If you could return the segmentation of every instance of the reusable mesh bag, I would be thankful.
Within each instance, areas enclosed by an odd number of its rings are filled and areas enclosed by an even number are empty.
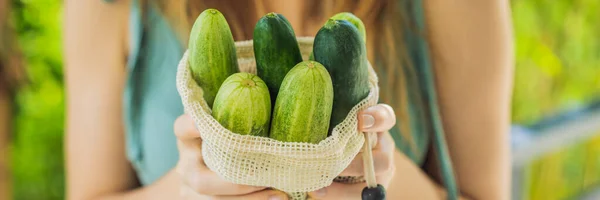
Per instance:
[[[365,135],[357,130],[357,112],[368,107],[376,104],[378,100],[378,79],[370,64],[369,69],[370,94],[350,111],[346,119],[334,128],[331,135],[324,140],[317,144],[278,141],[271,138],[236,134],[221,126],[211,115],[211,109],[203,98],[203,91],[192,78],[187,61],[188,55],[187,50],[179,63],[177,75],[177,87],[186,113],[192,117],[203,141],[202,150],[203,159],[208,168],[216,173],[225,180],[238,184],[269,187],[283,191],[289,194],[292,199],[304,200],[309,192],[328,186],[334,181],[339,182],[354,183],[364,181],[361,177],[337,177],[350,163],[361,150],[365,141]],[[236,46],[239,66],[242,72],[256,73],[252,40],[236,42]],[[306,37],[297,38],[303,58],[307,60],[312,50],[314,38]],[[376,141],[371,135],[369,140],[371,144]]]

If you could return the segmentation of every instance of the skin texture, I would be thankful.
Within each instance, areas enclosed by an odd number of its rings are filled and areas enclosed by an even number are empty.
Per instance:
[[[510,152],[509,145],[510,103],[513,73],[513,48],[509,1],[502,0],[482,1],[457,1],[425,0],[425,7],[430,43],[436,77],[439,101],[448,144],[458,183],[464,195],[474,199],[510,199]],[[438,171],[433,166],[430,171]]]
[[[291,142],[301,142],[318,143],[327,137],[333,101],[333,88],[330,76],[324,66],[314,61],[305,61],[295,66],[284,78],[276,103],[274,110],[270,137],[277,140]]]
[[[286,18],[280,14],[272,13],[268,13],[259,20],[256,25],[253,34],[254,50],[257,67],[257,74],[264,79],[270,91],[273,102],[276,98],[283,80],[287,73],[297,64],[303,61],[294,31]]]
[[[232,74],[239,72],[236,51],[232,34],[225,18],[219,11],[212,9],[208,9],[201,13],[191,30],[189,45],[189,63],[193,78],[199,86],[203,88],[204,98],[210,107],[212,107],[216,95],[222,83]]]
[[[352,108],[369,95],[369,75],[366,54],[366,48],[357,28],[348,21],[330,19],[319,31],[315,37],[313,51],[316,61],[324,65],[331,75],[334,91],[334,97],[333,112],[331,117],[330,130],[344,120]]]
[[[172,199],[176,197],[183,199],[266,199],[273,195],[283,195],[276,191],[228,183],[220,179],[203,165],[201,154],[201,139],[190,118],[184,115],[175,122],[174,131],[178,139],[180,160],[176,168],[154,183],[145,187],[139,187],[135,174],[125,156],[121,101],[125,77],[125,60],[128,49],[127,26],[129,10],[129,0],[116,1],[111,4],[105,4],[100,1],[85,1],[67,0],[65,4],[65,70],[68,102],[66,140],[67,199]],[[510,199],[510,164],[507,134],[509,120],[510,92],[512,76],[512,49],[509,6],[506,0],[473,1],[457,0],[453,1],[425,0],[426,15],[439,95],[439,100],[449,148],[463,199]],[[389,134],[383,133],[379,135],[379,144],[374,153],[376,174],[380,183],[387,186],[388,199],[445,199],[445,191],[438,183],[435,164],[423,171],[395,148]],[[384,132],[394,125],[395,119],[388,105],[376,105],[359,113],[361,131]],[[347,194],[359,194],[365,185],[335,183],[325,189],[319,199],[355,199],[361,195],[345,198]],[[303,23],[297,16],[299,10],[282,5],[274,9],[286,16],[292,25]],[[363,169],[352,163],[345,173],[360,174]],[[361,163],[359,155],[353,163]],[[294,0],[286,4],[301,4]]]
[[[241,72],[232,75],[225,80],[217,94],[214,104],[212,115],[219,123],[229,130],[239,134],[269,137],[269,130],[271,115],[271,102],[268,89],[262,79],[255,75]]]

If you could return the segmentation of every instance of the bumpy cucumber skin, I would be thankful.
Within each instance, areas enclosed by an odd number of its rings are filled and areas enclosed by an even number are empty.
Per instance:
[[[273,112],[270,137],[277,140],[287,142],[297,142],[318,143],[327,137],[333,102],[333,87],[330,75],[324,67],[320,63],[313,61],[304,61],[295,66],[285,77],[282,83]]]
[[[315,60],[326,67],[332,78],[334,93],[334,97],[333,110],[331,118],[330,130],[344,120],[352,108],[369,95],[370,90],[369,85],[369,73],[366,54],[366,48],[357,28],[349,22],[344,20],[336,20],[330,19],[319,31],[315,38],[313,49]]]
[[[188,48],[189,53],[188,62],[191,71],[192,77],[203,90],[204,94],[203,96],[208,105],[212,107],[215,97],[221,85],[227,77],[235,73],[239,72],[235,44],[230,28],[224,16],[217,9],[207,9],[201,13],[195,22],[191,30]]]
[[[271,101],[267,86],[262,79],[255,75],[247,73],[241,72],[232,75],[226,79],[219,90],[215,99],[212,115],[220,124],[232,132],[244,135],[251,135],[268,137],[271,117]]]
[[[355,26],[358,30],[360,34],[364,41],[366,41],[366,30],[364,24],[360,18],[349,12],[340,12],[342,13],[338,13],[332,17],[331,18],[331,19],[338,20],[346,20]]]
[[[269,13],[261,18],[256,24],[253,35],[253,45],[257,67],[257,73],[265,82],[269,88],[272,100],[274,101],[280,88],[281,83],[286,75],[294,66],[302,61],[302,56],[296,38],[295,34],[289,22],[283,15],[275,13]]]

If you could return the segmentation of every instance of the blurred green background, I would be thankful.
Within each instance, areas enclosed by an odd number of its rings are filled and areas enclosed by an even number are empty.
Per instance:
[[[600,0],[512,0],[513,18],[516,39],[517,61],[513,108],[513,123],[527,125],[535,123],[544,117],[553,115],[583,106],[600,98],[600,23],[598,15]],[[64,181],[62,138],[64,120],[64,96],[62,76],[61,33],[61,0],[12,0],[14,23],[17,29],[19,43],[24,54],[30,83],[17,92],[15,103],[16,110],[15,133],[12,137],[12,145],[13,195],[15,199],[63,199]],[[534,182],[541,175],[531,172],[528,176],[533,177],[527,187],[533,192],[527,199],[549,199],[535,194],[559,186],[549,186],[545,189],[539,189],[541,183]],[[557,152],[532,164],[531,169],[536,169],[537,165],[559,160],[569,163],[573,163],[582,157],[563,159],[561,152]],[[583,145],[572,147],[576,152],[590,149],[600,152],[600,143],[597,139]],[[563,199],[577,194],[564,192]],[[590,184],[598,182],[589,179]]]
[[[19,90],[16,96],[15,104],[16,114],[14,131],[11,149],[12,154],[13,192],[14,199],[27,200],[64,199],[63,139],[64,109],[64,97],[62,73],[61,24],[61,0],[12,0],[12,18],[16,27],[20,47],[23,52],[29,83]]]
[[[600,24],[598,12],[600,8],[600,1],[596,0],[513,0],[512,5],[516,47],[516,66],[513,105],[513,119],[514,123],[529,124],[534,123],[542,117],[555,114],[587,104],[600,98]]]

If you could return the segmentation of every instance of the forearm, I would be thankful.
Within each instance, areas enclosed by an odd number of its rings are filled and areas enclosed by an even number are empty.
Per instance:
[[[394,159],[395,165],[395,173],[389,187],[386,189],[388,199],[432,199],[446,200],[446,190],[434,181],[405,155],[398,151],[395,151]],[[462,196],[458,199],[467,200],[468,198]]]
[[[131,190],[119,192],[103,194],[90,199],[93,200],[119,200],[123,199],[134,200],[154,200],[173,199],[177,199],[180,195],[180,181],[178,176],[173,169],[160,179],[152,184],[147,186],[138,188]]]

